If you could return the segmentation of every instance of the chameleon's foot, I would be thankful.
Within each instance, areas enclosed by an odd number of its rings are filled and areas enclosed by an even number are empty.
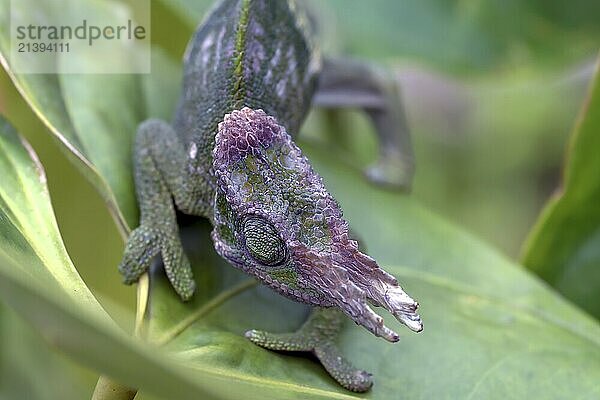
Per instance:
[[[119,266],[119,270],[123,276],[124,283],[129,284],[136,282],[143,273],[147,271],[154,257],[161,254],[166,273],[173,287],[182,300],[186,301],[191,298],[195,290],[195,285],[190,264],[184,252],[177,232],[169,234],[163,230],[142,225],[133,231],[128,240],[123,259]]]
[[[384,153],[380,153],[378,160],[374,163],[365,169],[364,173],[368,180],[378,185],[405,191],[410,191],[414,170],[412,161],[402,156],[399,152],[391,151]]]
[[[409,190],[411,185],[414,170],[413,165],[413,154],[408,125],[401,96],[400,85],[392,72],[355,60],[325,58],[323,65],[323,70],[320,76],[318,89],[315,95],[314,103],[326,108],[357,107],[363,109],[373,122],[379,143],[379,159],[365,171],[365,175],[373,183],[395,189]]]
[[[335,339],[341,328],[344,320],[344,315],[336,309],[330,308],[315,308],[307,320],[297,332],[278,334],[255,330],[246,331],[245,336],[257,345],[268,349],[280,351],[293,351],[312,352],[319,360],[330,375],[343,387],[354,392],[364,392],[370,389],[373,384],[371,374],[363,370],[356,369],[348,360],[344,358],[335,343]]]

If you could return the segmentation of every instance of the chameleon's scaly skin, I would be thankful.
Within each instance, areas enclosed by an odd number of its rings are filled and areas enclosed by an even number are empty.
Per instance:
[[[395,278],[383,271],[373,259],[359,251],[357,242],[349,238],[348,226],[337,203],[287,132],[297,132],[309,108],[319,74],[320,58],[310,39],[311,20],[292,0],[223,0],[211,13],[195,34],[186,53],[183,93],[172,125],[158,120],[149,120],[140,125],[136,138],[134,158],[136,190],[141,210],[141,223],[129,238],[120,270],[126,283],[135,282],[157,254],[162,256],[166,272],[176,292],[184,301],[192,297],[195,286],[188,260],[181,247],[175,210],[208,218],[214,226],[212,236],[216,251],[234,266],[254,276],[281,294],[298,301],[325,308],[315,313],[296,334],[284,336],[252,331],[247,334],[252,341],[265,347],[313,351],[333,377],[349,390],[364,391],[371,386],[370,375],[354,368],[340,356],[332,340],[342,324],[337,309],[376,335],[394,343],[399,336],[383,324],[383,319],[368,306],[367,302],[386,308],[400,321],[416,332],[423,328],[416,310],[419,305],[403,292]]]
[[[283,351],[299,351],[312,352],[320,361],[328,372],[344,387],[355,392],[364,392],[372,386],[371,374],[365,371],[354,368],[349,361],[341,357],[336,345],[335,340],[343,323],[343,314],[335,309],[316,308],[303,325],[297,332],[276,334],[255,330],[246,331],[246,337],[256,344],[272,350]]]

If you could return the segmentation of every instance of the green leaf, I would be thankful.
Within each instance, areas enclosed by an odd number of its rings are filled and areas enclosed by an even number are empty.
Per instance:
[[[481,242],[440,220],[409,198],[376,189],[365,183],[357,169],[342,162],[333,149],[323,149],[304,143],[303,148],[341,204],[349,221],[363,239],[369,252],[403,283],[406,290],[420,302],[425,329],[422,334],[414,334],[396,325],[401,335],[400,343],[394,345],[374,337],[363,329],[348,323],[340,339],[345,354],[358,366],[374,373],[375,385],[368,397],[380,399],[397,398],[565,398],[576,392],[584,398],[594,398],[600,379],[600,326],[515,265]],[[331,397],[353,395],[340,389],[314,360],[267,351],[249,344],[242,333],[253,328],[284,332],[295,329],[302,323],[307,311],[304,306],[284,299],[261,286],[244,285],[248,278],[230,267],[213,252],[207,223],[197,221],[183,229],[183,236],[192,257],[199,287],[194,301],[184,304],[178,300],[161,269],[154,270],[151,279],[149,340],[164,343],[195,371],[215,370],[232,379],[261,383],[265,390],[278,390],[281,398],[289,398],[301,391],[306,399],[326,392]]]
[[[575,390],[582,395],[591,394],[600,376],[599,326],[481,243],[438,220],[408,198],[377,191],[362,182],[358,173],[321,151],[310,150],[310,156],[340,199],[352,223],[359,227],[372,253],[386,262],[391,258],[414,268],[389,268],[403,280],[407,290],[421,301],[426,330],[422,335],[406,334],[400,344],[394,346],[373,337],[360,328],[349,326],[341,338],[343,348],[356,363],[377,373],[377,386],[369,396],[382,399],[402,392],[408,397],[462,398],[472,392],[473,398],[488,397],[492,393],[522,397],[530,393],[563,395]],[[304,308],[259,287],[207,308],[203,320],[184,332],[168,347],[177,353],[177,363],[158,350],[151,350],[117,330],[104,314],[74,270],[60,242],[40,168],[10,126],[3,122],[0,131],[0,175],[8,178],[1,187],[0,298],[36,326],[50,343],[83,363],[164,398],[196,398],[206,392],[222,397],[301,398],[349,398],[354,395],[342,391],[313,361],[269,352],[250,344],[239,334],[250,327],[287,330],[301,322]],[[208,281],[200,282],[199,300],[212,288],[227,287],[244,277],[215,256],[205,236],[197,253],[206,255]],[[150,305],[155,321],[165,322],[164,330],[190,311],[176,299],[170,288],[154,278],[155,301]],[[355,204],[378,204],[377,212],[366,212]],[[502,382],[523,382],[522,375],[531,378],[521,386]],[[168,321],[165,310],[173,315]]]
[[[566,296],[594,316],[600,319],[600,133],[600,73],[597,67],[594,80],[591,84],[589,94],[573,131],[565,165],[562,188],[556,195],[552,197],[542,212],[524,247],[523,256],[523,263]]]
[[[18,137],[14,129],[7,121],[0,117],[0,174],[3,178],[0,187],[0,257],[17,265],[13,273],[56,287],[72,298],[93,310],[101,310],[100,306],[71,263],[63,244],[54,217],[45,183],[46,179],[42,167],[30,146]]]
[[[600,377],[600,328],[597,323],[486,245],[430,214],[412,199],[378,190],[366,184],[357,170],[332,151],[303,146],[366,243],[370,253],[400,279],[409,293],[420,301],[426,330],[418,336],[405,331],[400,344],[388,344],[349,324],[341,338],[342,348],[356,364],[375,373],[376,385],[367,398],[525,398],[529,397],[564,398],[575,394],[586,399],[597,396]],[[46,191],[36,172],[15,174],[27,178],[30,196],[15,204],[8,202],[26,189],[12,179],[2,183],[4,206],[0,215],[20,215],[24,229],[16,229],[3,217],[0,231],[9,239],[0,241],[0,298],[29,320],[53,345],[80,361],[127,384],[166,398],[198,398],[207,394],[225,398],[351,398],[359,396],[341,390],[313,360],[269,352],[249,344],[241,334],[247,329],[289,330],[301,323],[306,309],[259,287],[234,286],[248,279],[214,255],[205,225],[186,236],[204,262],[195,264],[199,290],[194,302],[184,305],[175,297],[159,269],[153,271],[149,338],[160,338],[191,316],[203,317],[168,344],[169,355],[159,349],[150,349],[117,330],[91,297],[86,305],[62,284],[46,277],[74,272],[59,240],[50,245],[45,241],[59,238],[55,227],[45,235],[32,235],[29,229],[40,229],[21,208],[44,210],[44,225],[54,220],[47,200],[37,196]],[[129,225],[135,224],[131,179],[118,180],[130,167],[123,156],[130,148],[131,126],[153,112],[168,118],[173,101],[160,101],[147,93],[162,93],[156,82],[174,89],[177,79],[161,71],[149,79],[129,77],[91,77],[11,76],[40,117],[91,172],[113,208],[121,207]],[[8,146],[1,152],[18,170],[31,168],[31,162],[10,128],[5,128]],[[0,37],[0,49],[6,50],[6,36]],[[117,157],[115,167],[103,158]],[[60,257],[46,258],[46,251],[57,253]],[[127,141],[116,131],[129,135]],[[81,95],[82,110],[77,107]]]
[[[8,308],[0,304],[0,399],[27,399],[44,400],[67,399],[79,399],[87,397],[97,377],[92,372],[81,367],[69,360],[62,354],[51,349],[37,332],[17,315]]]
[[[137,125],[140,121],[153,116],[163,117],[170,111],[167,106],[172,106],[178,89],[179,68],[172,69],[173,63],[159,50],[152,50],[152,74],[139,75],[131,74],[19,74],[13,71],[10,61],[9,0],[0,0],[0,61],[23,97],[38,116],[61,143],[69,156],[96,187],[105,199],[123,234],[137,224],[138,213],[133,186],[131,154],[132,145]],[[84,2],[76,0],[65,0],[64,8],[80,15],[106,15],[108,20],[112,16],[129,10],[113,1],[92,0]],[[10,6],[18,8],[12,12],[26,15],[34,13],[39,20],[40,25],[49,24],[53,9],[45,2],[32,4],[28,1],[19,2],[13,1]],[[89,64],[95,62],[91,58],[73,57],[67,60],[71,63]],[[161,75],[166,79],[157,79]]]
[[[332,152],[304,146],[347,212],[351,223],[359,227],[371,253],[385,264],[398,263],[409,266],[387,268],[401,279],[406,289],[421,301],[426,328],[422,335],[405,333],[399,345],[389,344],[349,324],[340,339],[343,349],[355,363],[376,373],[376,387],[367,397],[386,398],[397,396],[435,398],[489,398],[555,395],[557,399],[574,392],[592,397],[600,376],[600,329],[597,324],[483,244],[434,217],[409,198],[373,189],[361,180],[359,172],[341,162]],[[205,271],[197,271],[199,283],[198,304],[185,305],[177,299],[159,271],[154,271],[151,334],[162,334],[191,313],[195,305],[205,304],[202,320],[187,329],[168,346],[176,361],[158,349],[150,349],[117,330],[97,305],[74,270],[61,245],[39,168],[8,125],[2,124],[0,175],[13,177],[2,184],[2,235],[0,258],[0,298],[36,326],[49,342],[84,364],[105,372],[121,381],[164,398],[194,398],[206,393],[226,398],[349,398],[356,396],[340,389],[313,360],[270,352],[251,345],[240,333],[252,327],[275,330],[291,330],[301,322],[306,309],[259,286],[228,298],[222,290],[246,278],[215,256],[206,229],[192,230],[197,237],[186,235],[185,240],[197,245],[196,256],[204,256]],[[377,204],[377,209],[366,212],[360,204]]]

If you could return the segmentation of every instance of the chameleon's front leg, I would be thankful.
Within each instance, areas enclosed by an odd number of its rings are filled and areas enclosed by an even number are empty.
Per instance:
[[[136,281],[149,267],[154,257],[160,254],[168,277],[179,296],[185,300],[189,299],[195,290],[195,286],[190,265],[181,245],[173,200],[181,185],[181,179],[186,176],[184,163],[187,158],[183,147],[171,126],[161,120],[148,120],[141,124],[137,132],[134,153],[134,164],[136,191],[140,207],[141,217],[140,226],[130,234],[119,270],[124,278],[125,283],[130,284]]]
[[[345,59],[325,59],[314,101],[315,105],[328,108],[353,107],[363,109],[372,120],[379,142],[379,159],[365,171],[367,178],[375,183],[409,190],[414,172],[414,162],[409,131],[401,98],[399,85],[390,72],[366,63]]]
[[[305,323],[294,333],[272,333],[256,330],[246,331],[246,337],[259,346],[272,350],[281,351],[291,351],[312,352],[319,360],[330,375],[341,385],[349,390],[357,392],[364,392],[370,389],[372,385],[371,374],[363,370],[357,369],[346,359],[342,355],[336,344],[335,340],[341,329],[345,319],[344,314],[334,308],[325,308],[315,307]]]

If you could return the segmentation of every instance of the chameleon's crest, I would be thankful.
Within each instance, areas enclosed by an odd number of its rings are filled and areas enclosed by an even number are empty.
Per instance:
[[[219,126],[213,153],[213,166],[217,181],[214,240],[217,251],[237,267],[255,276],[274,289],[288,297],[314,305],[338,307],[358,324],[362,325],[376,335],[391,341],[398,341],[398,335],[383,325],[383,319],[371,310],[367,302],[386,308],[400,321],[416,332],[422,330],[422,323],[416,311],[418,304],[403,291],[396,279],[381,269],[374,260],[359,251],[357,242],[349,238],[347,222],[343,219],[340,207],[326,189],[321,178],[314,170],[282,126],[273,118],[262,111],[245,108],[227,115]]]

